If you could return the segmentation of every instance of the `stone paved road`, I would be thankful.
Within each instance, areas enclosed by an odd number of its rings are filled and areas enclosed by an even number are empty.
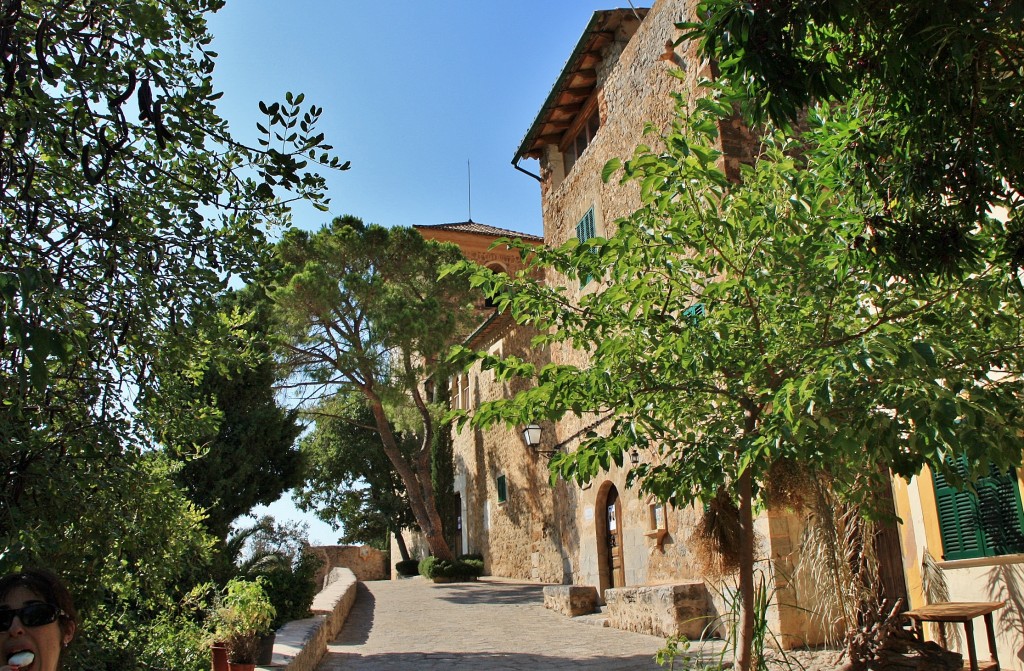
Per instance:
[[[542,606],[542,585],[517,583],[487,577],[476,583],[436,585],[418,577],[404,580],[360,583],[357,600],[338,639],[331,644],[317,671],[523,671],[583,669],[594,671],[647,671],[660,669],[653,660],[654,652],[664,645],[665,639],[575,622]]]

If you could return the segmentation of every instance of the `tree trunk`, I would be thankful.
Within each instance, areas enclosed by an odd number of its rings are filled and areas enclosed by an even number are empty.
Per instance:
[[[416,461],[417,469],[413,469],[412,465],[403,457],[391,428],[381,401],[367,393],[385,454],[393,464],[406,489],[414,516],[426,541],[432,555],[439,559],[451,561],[454,556],[444,537],[442,524],[436,508],[431,482],[429,449],[421,451]]]
[[[740,671],[752,671],[753,667],[752,655],[754,624],[754,536],[752,502],[752,471],[747,467],[740,476],[738,484],[740,501],[739,509],[740,515],[740,553],[739,584],[741,606],[737,633],[736,668]]]

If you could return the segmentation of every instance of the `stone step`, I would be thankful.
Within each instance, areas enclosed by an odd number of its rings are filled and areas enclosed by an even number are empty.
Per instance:
[[[609,624],[606,607],[602,606],[598,612],[572,617],[572,621],[592,626],[605,627],[609,627]]]

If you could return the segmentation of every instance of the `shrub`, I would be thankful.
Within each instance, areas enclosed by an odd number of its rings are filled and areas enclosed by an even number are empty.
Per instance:
[[[304,547],[294,562],[288,561],[287,557],[276,563],[269,563],[264,567],[254,570],[252,575],[262,578],[264,588],[277,613],[271,625],[272,630],[278,629],[290,621],[311,617],[310,608],[319,586],[313,579],[323,563],[320,558]]]
[[[462,560],[463,563],[467,565],[475,568],[477,572],[476,577],[483,575],[484,571],[484,563],[482,559],[471,558]]]
[[[432,577],[433,566],[436,560],[434,556],[429,556],[419,561],[418,566],[418,573],[428,578]]]
[[[398,574],[404,576],[416,576],[419,572],[419,561],[414,559],[407,560],[403,560],[396,563],[395,569]]]
[[[482,564],[484,559],[482,554],[478,553],[468,553],[464,554],[457,555],[457,559],[461,561],[478,561]]]
[[[443,560],[439,560],[434,557],[428,557],[419,563],[419,573],[430,579],[439,578],[446,578],[452,580],[471,580],[475,579],[483,574],[483,562],[476,560],[465,561],[457,560],[451,562]]]

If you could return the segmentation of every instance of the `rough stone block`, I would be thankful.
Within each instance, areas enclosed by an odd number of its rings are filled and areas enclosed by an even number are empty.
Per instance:
[[[572,585],[560,585],[556,586],[545,586],[543,590],[544,602],[545,607],[571,617],[593,613],[598,610],[598,595],[597,590],[594,586]]]
[[[654,586],[641,586],[607,589],[604,595],[607,608],[608,621],[610,626],[625,630],[665,637],[683,635],[690,639],[699,639],[704,635],[706,626],[711,622],[708,593],[705,584],[700,582]]]

